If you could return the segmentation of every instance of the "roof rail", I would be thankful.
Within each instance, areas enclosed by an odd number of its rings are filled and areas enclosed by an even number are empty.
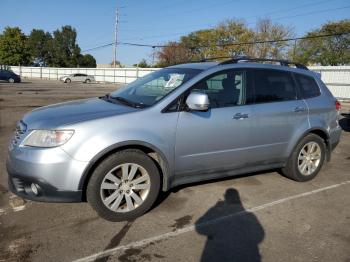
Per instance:
[[[190,60],[189,63],[198,63],[211,61],[223,59],[229,59],[233,57],[231,56],[220,56],[216,57],[212,57],[204,58],[197,60]]]
[[[298,63],[286,60],[274,59],[256,58],[252,58],[244,56],[240,57],[235,57],[225,61],[218,63],[221,65],[238,63],[239,62],[275,62],[280,63],[281,66],[285,66],[289,67],[291,65],[295,65],[295,67],[301,69],[308,70],[308,69],[305,65]]]

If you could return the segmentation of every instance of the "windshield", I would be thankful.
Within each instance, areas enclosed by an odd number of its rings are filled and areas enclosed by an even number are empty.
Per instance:
[[[141,78],[110,94],[110,98],[118,99],[120,101],[126,101],[130,104],[135,104],[139,105],[143,107],[151,106],[163,98],[171,92],[192,78],[196,75],[202,71],[197,69],[173,68],[165,68],[149,74]]]

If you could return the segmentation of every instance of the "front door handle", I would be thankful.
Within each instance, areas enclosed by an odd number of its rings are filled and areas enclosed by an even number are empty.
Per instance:
[[[232,118],[236,120],[239,120],[248,118],[250,116],[248,114],[236,113]]]
[[[298,106],[298,108],[297,106],[294,110],[294,112],[302,112],[306,111],[306,108]]]

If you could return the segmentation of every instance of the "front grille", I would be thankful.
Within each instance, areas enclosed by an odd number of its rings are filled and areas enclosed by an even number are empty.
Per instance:
[[[16,128],[14,135],[12,139],[12,143],[15,145],[17,145],[21,140],[24,134],[25,134],[27,130],[27,126],[22,120],[18,122]]]
[[[23,181],[17,178],[12,178],[12,181],[15,188],[17,192],[23,192],[25,191],[25,187]]]

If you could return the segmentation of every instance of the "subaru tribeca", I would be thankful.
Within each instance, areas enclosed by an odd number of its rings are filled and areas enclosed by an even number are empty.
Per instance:
[[[152,207],[160,191],[165,191],[182,184],[270,169],[280,169],[285,176],[300,182],[311,180],[315,177],[339,141],[341,132],[338,122],[339,104],[316,73],[301,65],[282,60],[237,58],[221,62],[190,63],[168,67],[147,75],[120,89],[102,97],[62,103],[38,108],[27,114],[18,123],[14,137],[10,143],[7,164],[9,186],[12,192],[21,197],[36,201],[55,202],[77,202],[87,200],[100,216],[111,221],[127,220],[141,215]]]

